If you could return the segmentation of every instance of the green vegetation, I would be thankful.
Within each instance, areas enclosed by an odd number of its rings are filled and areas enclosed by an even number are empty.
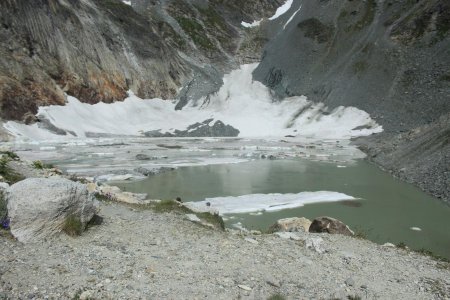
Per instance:
[[[357,61],[359,62],[355,62],[352,66],[352,70],[355,74],[359,74],[363,72],[367,69],[368,66],[366,62],[362,61]]]
[[[206,212],[204,213],[195,213],[200,219],[206,221],[206,222],[211,224],[220,229],[225,230],[225,225],[223,219],[218,215]]]
[[[69,215],[66,219],[63,225],[63,231],[70,236],[80,236],[84,230],[83,224],[82,223],[79,218],[73,215]]]
[[[269,300],[284,300],[286,299],[283,295],[279,294],[275,294],[266,299]]]
[[[429,257],[439,262],[442,262],[447,263],[447,268],[450,268],[450,260],[446,258],[442,257],[438,255],[437,255],[431,251],[421,248],[423,249],[421,249],[417,251],[416,252]]]
[[[224,230],[225,226],[223,219],[219,215],[215,215],[207,212],[201,213],[197,213],[188,208],[180,203],[174,200],[161,200],[163,201],[154,202],[149,204],[143,205],[129,205],[138,209],[150,209],[158,213],[163,213],[172,212],[180,214],[194,214],[200,219],[212,225],[217,228]]]
[[[45,169],[50,169],[55,167],[54,165],[50,164],[43,163],[42,161],[38,160],[32,162],[32,166],[36,169],[42,170]]]
[[[397,246],[396,244],[397,248],[403,249],[407,249],[407,245],[403,242],[398,243]]]
[[[75,174],[71,174],[69,178],[69,180],[76,182],[81,182],[79,183],[85,184],[89,183],[84,177],[80,177]]]
[[[440,77],[442,79],[440,80],[446,81],[450,81],[450,74],[445,74]]]
[[[148,203],[148,207],[154,211],[160,213],[171,212],[184,213],[182,214],[190,213],[194,213],[190,209],[173,200],[161,200],[163,201],[156,202],[149,204]]]
[[[14,171],[8,164],[11,160],[10,156],[5,155],[7,156],[2,156],[0,159],[0,174],[8,184],[13,184],[24,179],[24,177],[20,174]]]
[[[366,7],[365,8],[365,12],[363,16],[361,18],[354,26],[355,30],[360,30],[369,25],[373,22],[375,16],[377,4],[375,0],[369,0],[365,2]]]
[[[0,221],[7,217],[7,204],[4,198],[4,195],[2,191],[0,191]]]
[[[20,159],[19,156],[15,153],[11,151],[0,151],[0,155],[6,156],[13,160],[18,160]]]
[[[95,192],[97,193],[94,193],[94,197],[99,201],[106,202],[110,202],[117,201],[117,198],[112,194],[108,193],[104,194],[99,192]]]
[[[366,240],[368,239],[368,235],[369,235],[367,231],[365,229],[358,227],[356,227],[354,233],[354,237],[358,239],[362,239]]]
[[[333,35],[334,30],[334,26],[330,25],[326,25],[316,18],[312,18],[302,21],[296,26],[303,31],[305,36],[318,42],[319,43],[324,43],[330,41]]]
[[[219,28],[225,31],[227,30],[226,24],[223,19],[212,7],[202,8],[198,6],[196,6],[197,10],[204,16],[206,17],[205,21],[204,22],[208,27],[209,28]]]
[[[196,45],[209,50],[214,50],[215,48],[214,44],[209,40],[203,28],[203,26],[193,19],[182,17],[175,18],[179,24],[185,32],[187,34],[188,34]]]
[[[79,300],[82,293],[82,290],[80,289],[78,290],[77,291],[71,299],[72,300]]]

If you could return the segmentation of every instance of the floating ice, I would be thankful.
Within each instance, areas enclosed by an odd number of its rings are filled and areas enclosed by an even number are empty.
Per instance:
[[[317,192],[303,192],[296,194],[253,194],[234,197],[223,197],[207,198],[203,201],[197,202],[187,202],[186,206],[196,211],[207,211],[214,209],[218,211],[220,215],[242,213],[251,213],[264,211],[268,212],[304,206],[306,204],[325,202],[333,202],[345,200],[357,200],[353,197],[342,193],[325,191],[319,191]],[[206,205],[210,202],[210,206]]]

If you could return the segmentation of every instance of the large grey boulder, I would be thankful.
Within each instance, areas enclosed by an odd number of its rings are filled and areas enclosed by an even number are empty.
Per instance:
[[[30,178],[12,185],[6,192],[6,197],[8,213],[10,220],[11,233],[21,242],[26,242],[37,241],[61,232],[67,218],[75,218],[79,220],[83,229],[95,214],[97,209],[93,195],[89,193],[87,187],[80,183],[61,178],[52,179],[42,178]]]
[[[310,227],[309,228],[309,232],[316,233],[343,234],[341,235],[353,236],[354,232],[346,225],[342,222],[336,219],[329,217],[319,217],[315,219],[314,219]]]
[[[287,218],[278,220],[278,221],[269,228],[269,232],[273,233],[276,232],[308,232],[311,222],[310,220],[303,217],[299,218],[298,217],[295,217],[291,218]]]

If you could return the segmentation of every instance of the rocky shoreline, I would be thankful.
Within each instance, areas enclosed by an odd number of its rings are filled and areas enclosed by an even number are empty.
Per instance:
[[[226,232],[214,230],[194,223],[177,213],[159,213],[127,207],[117,203],[101,203],[100,215],[103,219],[103,225],[91,227],[80,237],[75,238],[62,234],[36,243],[22,244],[7,237],[0,237],[3,253],[0,259],[0,296],[6,299],[139,299],[145,298],[170,299],[265,299],[277,295],[283,299],[446,299],[450,296],[450,274],[449,265],[415,253],[400,249],[376,245],[371,242],[340,235],[316,234],[299,232],[289,239],[281,238],[275,234],[256,235],[234,230]]]
[[[96,205],[96,220],[79,236],[70,236],[61,232],[21,243],[2,229],[0,238],[3,254],[0,258],[0,299],[201,299],[399,299],[448,299],[450,295],[450,263],[388,244],[381,246],[366,240],[352,237],[353,233],[347,226],[329,218],[317,218],[312,225],[304,217],[297,220],[281,220],[270,229],[270,234],[253,231],[228,229],[212,224],[210,219],[201,219],[175,202],[141,201],[139,195],[123,193],[116,189],[90,183],[86,185],[78,182],[77,187],[104,195]],[[62,178],[55,169],[43,169],[27,176]],[[305,232],[307,227],[317,232],[342,233],[334,234]],[[15,161],[19,165],[26,166],[27,162]],[[161,203],[157,207],[151,203]],[[39,179],[52,181],[56,179]]]

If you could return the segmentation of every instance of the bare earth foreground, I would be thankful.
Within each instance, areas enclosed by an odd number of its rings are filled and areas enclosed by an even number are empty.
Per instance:
[[[123,205],[102,203],[100,215],[105,219],[102,225],[92,227],[80,237],[74,238],[62,234],[52,239],[34,244],[21,244],[7,237],[0,237],[2,253],[0,257],[0,299],[241,299],[266,299],[276,294],[291,299],[447,299],[450,295],[450,270],[448,264],[405,250],[376,245],[368,241],[337,235],[299,233],[299,240],[283,239],[275,235],[253,235],[235,231],[226,232],[210,229],[186,220],[184,215],[172,213],[159,214],[149,210],[136,210]],[[317,237],[324,239],[319,247],[306,247]],[[316,250],[322,247],[325,253]]]

